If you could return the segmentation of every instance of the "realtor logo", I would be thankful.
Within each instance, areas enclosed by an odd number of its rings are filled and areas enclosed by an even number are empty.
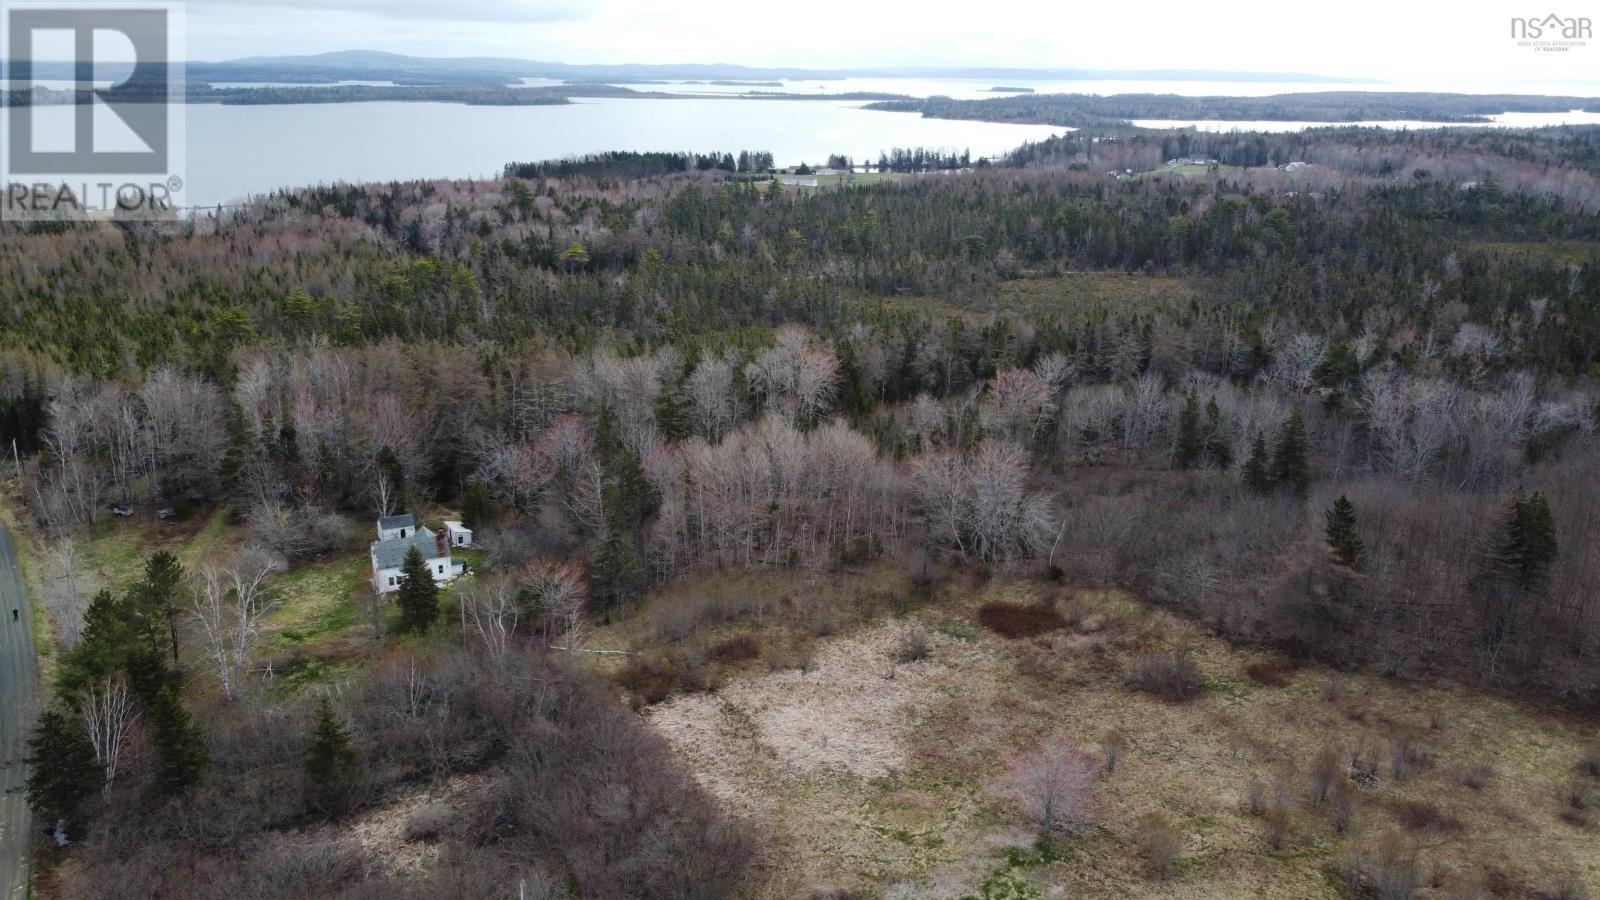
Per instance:
[[[74,218],[145,218],[169,215],[178,205],[183,183],[183,97],[181,9],[170,3],[69,2],[14,2],[3,5],[6,113],[1,172],[5,183],[0,218],[23,220]]]

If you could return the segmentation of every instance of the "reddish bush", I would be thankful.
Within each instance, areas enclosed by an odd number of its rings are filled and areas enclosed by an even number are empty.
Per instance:
[[[1417,832],[1421,831],[1452,832],[1460,830],[1462,823],[1452,814],[1427,801],[1408,800],[1394,802],[1391,807],[1397,821],[1409,831]]]
[[[1065,619],[1052,608],[1041,605],[1027,605],[998,601],[985,604],[978,612],[979,622],[991,630],[1007,638],[1018,639],[1040,635],[1063,628],[1066,624]]]
[[[1294,661],[1281,657],[1275,657],[1271,659],[1250,663],[1245,670],[1245,674],[1253,681],[1260,685],[1272,687],[1283,687],[1289,684],[1299,667]]]
[[[759,656],[759,645],[756,639],[750,635],[740,635],[721,642],[713,647],[709,653],[709,658],[714,661],[722,663],[733,663],[751,660]]]

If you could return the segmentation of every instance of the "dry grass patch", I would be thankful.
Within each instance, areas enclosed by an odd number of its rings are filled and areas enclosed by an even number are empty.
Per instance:
[[[756,898],[801,898],[819,886],[870,897],[1099,896],[1194,898],[1319,897],[1404,887],[1415,877],[1417,897],[1469,896],[1484,889],[1485,867],[1500,867],[1534,892],[1567,882],[1600,894],[1600,846],[1590,825],[1568,824],[1572,785],[1600,786],[1574,769],[1595,734],[1592,720],[1445,684],[1405,683],[1307,665],[1275,687],[1248,673],[1263,651],[1229,646],[1183,618],[1137,606],[1116,592],[1077,592],[1057,602],[1067,626],[1024,641],[969,627],[986,604],[1040,607],[1060,589],[1031,581],[943,591],[935,607],[899,623],[880,610],[871,624],[814,639],[811,670],[735,675],[717,693],[677,696],[647,712],[648,719],[712,793],[774,834]],[[1101,757],[1097,826],[1040,853],[1001,790],[1007,763],[1057,734]],[[1204,690],[1181,705],[1129,688],[1128,671],[1142,655],[1168,659],[1185,649]],[[901,636],[918,621],[927,622],[928,658],[899,665]],[[1256,815],[1247,802],[1253,781],[1260,784]],[[1584,795],[1572,820],[1596,808]]]

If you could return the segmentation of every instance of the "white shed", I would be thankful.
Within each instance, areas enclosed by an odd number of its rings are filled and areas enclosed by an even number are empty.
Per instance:
[[[473,531],[465,527],[463,523],[459,521],[446,520],[444,524],[448,545],[453,548],[471,547],[473,542]]]

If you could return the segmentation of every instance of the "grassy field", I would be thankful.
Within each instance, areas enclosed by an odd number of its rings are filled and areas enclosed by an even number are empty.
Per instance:
[[[1016,582],[948,588],[937,601],[815,639],[799,662],[779,643],[775,612],[753,618],[761,653],[741,670],[711,680],[715,690],[681,693],[645,715],[712,792],[770,838],[759,896],[851,896],[896,898],[1085,897],[1363,897],[1350,873],[1376,873],[1388,847],[1414,857],[1420,896],[1559,896],[1563,885],[1600,889],[1600,843],[1595,840],[1594,785],[1577,774],[1576,763],[1596,733],[1593,721],[1447,685],[1411,684],[1290,664],[1266,650],[1229,647],[1190,623],[1113,593]],[[1063,735],[1098,756],[1110,732],[1121,734],[1118,765],[1098,778],[1099,817],[1092,829],[1041,843],[1015,813],[1000,783],[1006,763],[1048,736]],[[1201,697],[1175,705],[1129,689],[1124,673],[1139,654],[1190,649],[1205,683]],[[977,608],[992,600],[1054,603],[1070,627],[1031,639],[1007,640],[976,624]],[[1137,835],[1153,812],[1177,831],[1178,860],[1170,877],[1157,878]],[[1313,774],[1323,753],[1331,754],[1354,805],[1347,829],[1340,831],[1334,801],[1316,799]],[[907,630],[927,635],[927,659],[899,662]],[[720,642],[740,630],[730,622],[716,630]],[[1258,814],[1249,809],[1252,792],[1264,798]]]
[[[1171,308],[1188,303],[1201,294],[1198,284],[1177,277],[1113,272],[1073,272],[1062,275],[1025,277],[1001,282],[992,296],[971,304],[961,304],[947,299],[921,295],[904,295],[891,298],[872,297],[861,301],[863,305],[891,312],[908,311],[934,316],[958,318],[975,325],[984,325],[1002,311],[1037,316],[1133,306],[1143,309]]]
[[[1583,241],[1506,242],[1479,242],[1472,244],[1473,248],[1504,256],[1524,256],[1536,262],[1581,265],[1600,256],[1600,242]]]
[[[909,177],[905,174],[889,172],[885,173],[874,172],[847,174],[826,174],[817,176],[818,187],[831,187],[846,186],[863,187],[897,182]]]
[[[1207,165],[1187,163],[1180,165],[1163,165],[1152,171],[1135,173],[1135,178],[1157,178],[1170,175],[1186,178],[1194,178],[1215,175],[1222,177],[1241,174],[1246,171],[1244,167],[1225,165]]]

